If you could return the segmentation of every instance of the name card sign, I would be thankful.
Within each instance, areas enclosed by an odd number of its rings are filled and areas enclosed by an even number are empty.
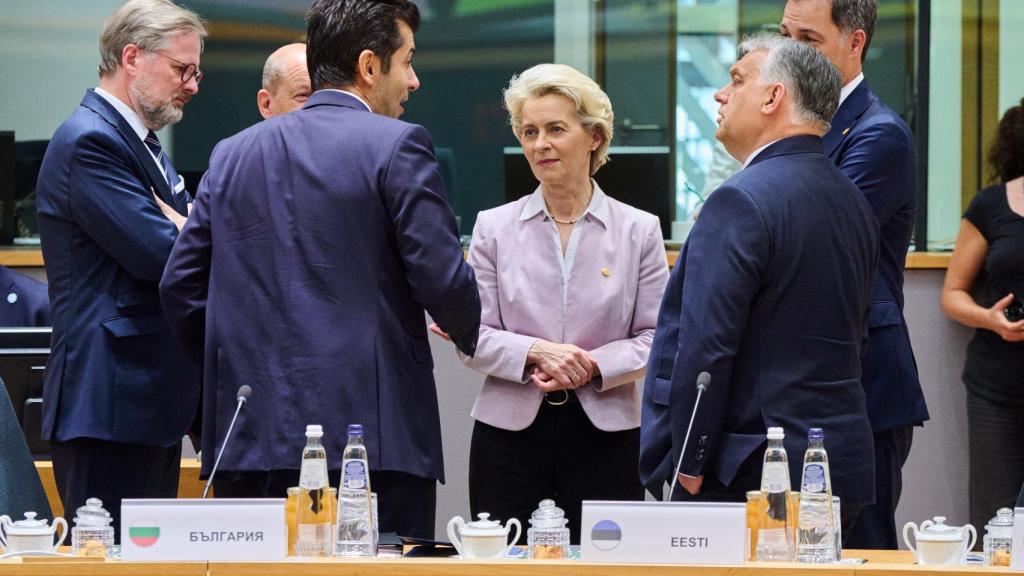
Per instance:
[[[724,565],[737,565],[745,562],[745,505],[741,503],[677,502],[634,502],[584,501],[582,505],[581,558],[586,561],[614,563],[650,563]]]
[[[128,561],[284,560],[287,550],[287,534],[284,499],[124,499],[121,508],[121,536],[122,558]]]
[[[1014,507],[1014,523],[1012,535],[1011,569],[1018,570],[1024,570],[1024,507]]]

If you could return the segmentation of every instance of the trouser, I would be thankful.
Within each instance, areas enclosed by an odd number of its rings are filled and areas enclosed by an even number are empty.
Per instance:
[[[112,517],[116,543],[120,541],[121,500],[127,498],[175,498],[177,493],[181,455],[181,442],[169,447],[157,447],[136,445],[89,438],[77,438],[66,441],[51,441],[54,476],[64,508],[64,514],[70,525],[78,508],[85,505],[87,498],[99,498]]]
[[[644,500],[644,490],[639,481],[639,428],[612,432],[601,431],[591,423],[575,395],[570,393],[568,402],[558,406],[543,402],[533,423],[522,431],[503,430],[478,421],[474,427],[471,443],[469,470],[470,507],[473,515],[484,512],[503,522],[516,517],[524,526],[520,541],[525,543],[529,517],[542,500],[550,498],[566,513],[571,543],[579,543],[582,500]]]
[[[436,505],[436,480],[423,478],[406,473],[395,471],[371,470],[370,481],[372,490],[378,495],[378,509],[379,533],[393,532],[399,535],[434,540]],[[213,483],[215,498],[285,498],[289,487],[298,486],[299,469],[281,469],[268,471],[218,472]],[[329,485],[338,487],[340,478],[340,470],[329,471]]]
[[[864,506],[848,538],[843,539],[852,549],[898,549],[899,543],[895,521],[895,514],[902,491],[902,468],[908,458],[913,439],[913,426],[908,425],[882,431],[874,434],[875,471],[875,504]]]
[[[968,390],[967,401],[969,447],[970,521],[979,530],[1003,507],[1014,508],[1024,480],[1024,413],[1019,406],[987,400]]]

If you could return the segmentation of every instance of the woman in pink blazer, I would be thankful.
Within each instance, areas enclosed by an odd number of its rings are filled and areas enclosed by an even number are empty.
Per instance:
[[[487,376],[471,415],[476,419],[470,453],[470,501],[472,513],[488,512],[495,518],[515,517],[525,523],[543,498],[552,498],[567,513],[573,543],[579,541],[582,499],[643,500],[638,474],[640,407],[635,381],[643,376],[668,271],[659,218],[608,197],[590,177],[606,162],[614,116],[608,97],[594,81],[568,66],[542,63],[513,78],[503,94],[513,129],[540,185],[531,196],[478,214],[468,259],[476,273],[482,307],[482,324],[475,357],[462,357],[465,364]]]

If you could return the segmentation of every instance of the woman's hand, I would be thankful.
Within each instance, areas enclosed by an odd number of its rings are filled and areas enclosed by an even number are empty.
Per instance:
[[[1024,341],[1024,320],[1014,322],[1010,322],[1006,317],[1005,310],[1014,300],[1014,294],[1010,293],[994,304],[991,308],[987,309],[988,323],[988,329],[994,332],[1008,342],[1017,342]]]
[[[561,389],[575,389],[585,384],[592,379],[597,372],[597,362],[590,356],[588,352],[572,344],[561,344],[538,339],[529,350],[527,357],[527,364],[534,364],[548,379],[537,378],[536,370],[533,378],[534,384],[541,388],[555,386],[546,391]]]

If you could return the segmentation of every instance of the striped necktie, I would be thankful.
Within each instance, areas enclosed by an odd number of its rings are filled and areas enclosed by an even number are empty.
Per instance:
[[[153,131],[149,131],[144,141],[146,145],[156,158],[162,167],[172,192],[173,199],[178,200],[179,194],[174,191],[175,186],[179,178],[178,174],[171,164],[167,156],[164,152],[161,144],[157,136]]]

